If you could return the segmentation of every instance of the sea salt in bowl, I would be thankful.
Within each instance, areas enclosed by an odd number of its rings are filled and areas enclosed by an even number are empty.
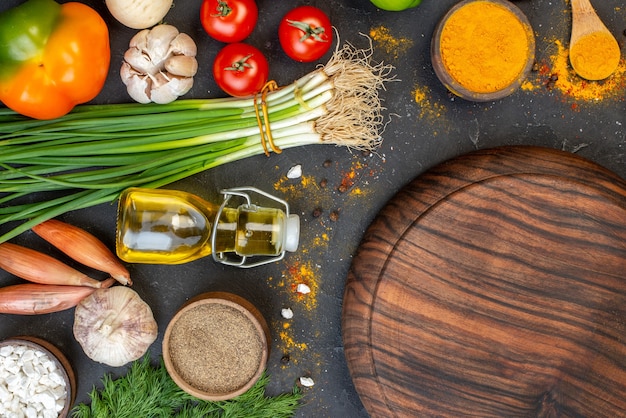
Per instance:
[[[178,311],[167,326],[163,342],[163,358],[168,373],[180,388],[200,399],[214,401],[231,399],[247,391],[257,382],[266,367],[269,350],[270,335],[267,323],[256,307],[246,300],[234,294],[222,292],[211,292],[199,295],[191,300]]]
[[[68,416],[75,398],[76,378],[70,363],[60,350],[49,342],[39,338],[27,336],[22,336],[3,340],[0,344],[0,416],[30,416],[59,417],[64,418]]]
[[[517,6],[506,0],[463,0],[452,7],[442,18],[437,25],[431,43],[431,61],[437,77],[449,91],[466,100],[480,102],[497,100],[508,96],[520,88],[530,72],[535,61],[535,40],[533,30],[527,18]]]

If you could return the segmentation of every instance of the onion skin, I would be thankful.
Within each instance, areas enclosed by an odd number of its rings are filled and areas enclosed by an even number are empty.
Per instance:
[[[6,242],[0,244],[0,268],[21,278],[37,284],[74,286],[82,286],[94,288],[101,288],[101,282],[90,277],[52,257],[35,250]]]
[[[73,259],[87,266],[107,273],[123,285],[132,285],[129,272],[126,268],[104,243],[88,232],[80,228],[55,219],[50,219],[33,227],[32,230],[43,239],[50,243]]]
[[[79,304],[84,298],[92,294],[97,288],[81,286],[49,285],[43,284],[28,283],[8,286],[0,288],[0,314],[36,315],[57,312],[72,308]],[[102,288],[107,288],[116,282],[110,277],[102,282]]]
[[[143,29],[148,28],[160,22],[169,11],[172,6],[173,0],[106,0],[105,2],[110,13],[115,18],[121,23],[130,28],[137,29]]]

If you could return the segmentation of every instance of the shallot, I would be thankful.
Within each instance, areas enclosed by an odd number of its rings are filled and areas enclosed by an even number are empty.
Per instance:
[[[37,225],[32,228],[34,232],[73,259],[87,266],[107,273],[123,285],[132,285],[129,272],[126,268],[120,261],[109,249],[105,244],[93,235],[81,228],[63,222],[55,219],[51,219]]]
[[[0,313],[7,314],[32,315],[43,314],[62,311],[76,306],[86,297],[90,295],[97,289],[92,287],[81,286],[51,285],[30,283],[7,286],[0,288]],[[110,278],[102,281],[102,288],[106,288],[115,283],[114,279]]]
[[[0,245],[0,267],[8,272],[31,282],[41,284],[83,286],[97,288],[101,287],[101,282],[92,278],[54,258],[38,251],[15,244],[5,242]]]

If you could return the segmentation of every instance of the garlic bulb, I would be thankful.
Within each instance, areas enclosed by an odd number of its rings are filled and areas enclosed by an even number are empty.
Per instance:
[[[197,73],[198,66],[196,58],[197,47],[191,36],[179,32],[174,26],[162,24],[149,29],[145,29],[137,33],[130,41],[129,48],[124,55],[124,60],[120,72],[123,83],[127,86],[127,91],[133,100],[142,103],[153,102],[163,104],[171,102],[188,92],[193,85],[193,77]]]
[[[135,291],[127,287],[117,286],[107,289],[98,289],[79,303],[75,310],[74,335],[88,357],[95,361],[116,367],[122,366],[141,357],[156,339],[158,328],[149,305],[145,303]]]

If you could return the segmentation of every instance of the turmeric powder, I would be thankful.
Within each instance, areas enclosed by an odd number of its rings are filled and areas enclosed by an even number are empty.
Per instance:
[[[620,48],[615,39],[611,35],[604,32],[593,32],[582,37],[571,46],[570,57],[570,62],[573,68],[579,76],[588,80],[602,80],[609,77],[618,67],[620,59]]]
[[[451,77],[464,88],[472,92],[484,94],[497,92],[506,88],[520,78],[528,63],[534,42],[531,38],[532,32],[520,18],[502,4],[491,1],[478,1],[465,4],[451,14],[442,28],[440,42],[440,52],[443,65]]]

